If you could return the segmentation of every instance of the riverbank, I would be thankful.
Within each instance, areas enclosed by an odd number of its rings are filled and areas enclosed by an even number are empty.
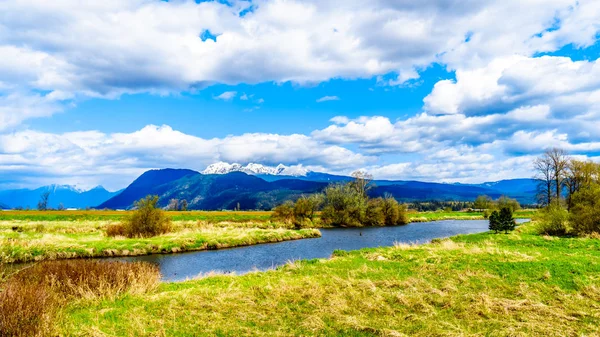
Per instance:
[[[174,222],[174,232],[150,238],[140,238],[110,237],[106,236],[105,229],[112,223],[107,221],[47,222],[26,221],[28,222],[0,221],[0,263],[17,263],[47,260],[81,258],[121,256],[134,256],[227,248],[300,239],[320,237],[320,232],[315,229],[294,230],[285,228],[267,227],[260,228],[243,224],[230,224],[210,225],[193,222]]]
[[[122,237],[113,238],[106,236],[106,227],[117,222],[129,212],[107,211],[9,211],[0,213],[0,263],[17,263],[46,260],[101,257],[134,256],[227,248],[300,239],[320,237],[318,229],[324,227],[317,223],[311,228],[295,230],[292,225],[271,221],[271,212],[166,212],[173,219],[188,219],[186,220],[173,220],[173,233],[146,239],[130,239]],[[449,220],[474,220],[483,219],[483,214],[474,212],[424,212],[407,214],[410,220],[414,222]],[[516,215],[517,219],[534,215],[532,211],[520,211]]]
[[[600,331],[600,240],[585,238],[564,238],[544,237],[533,233],[532,224],[525,224],[509,235],[488,233],[461,235],[420,246],[405,245],[349,252],[337,251],[333,258],[294,262],[276,270],[237,276],[215,276],[179,283],[163,283],[156,290],[143,294],[124,295],[112,300],[91,299],[73,303],[64,309],[56,322],[57,334],[67,336],[92,335],[129,336],[144,335],[192,336],[199,335],[272,335],[281,336],[304,335],[336,336],[469,335],[560,336],[569,335],[597,335]]]

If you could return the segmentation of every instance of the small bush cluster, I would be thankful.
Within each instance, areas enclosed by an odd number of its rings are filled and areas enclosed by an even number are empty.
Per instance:
[[[516,225],[515,219],[513,217],[513,213],[510,207],[505,207],[500,210],[500,212],[494,210],[489,217],[489,229],[497,233],[503,231],[506,233],[515,229]]]
[[[590,184],[590,185],[580,190],[573,195],[572,200],[572,204],[570,219],[570,223],[574,234],[582,236],[589,235],[596,233],[600,233],[600,184]]]
[[[157,286],[160,279],[160,273],[157,266],[146,263],[109,262],[86,260],[74,260],[70,261],[49,261],[35,264],[25,268],[8,277],[0,283],[0,337],[52,335],[52,320],[59,308],[70,300],[81,298],[93,298],[117,296],[126,292],[139,293],[148,291]]]
[[[158,207],[158,196],[149,196],[136,202],[135,205],[136,211],[130,216],[124,220],[122,224],[107,226],[107,236],[124,236],[130,238],[135,238],[140,237],[145,238],[152,237],[170,232],[172,228],[170,219],[165,214],[163,210]]]
[[[288,201],[274,208],[272,218],[279,221],[289,224],[293,224],[298,229],[313,223],[316,217],[316,215],[323,201],[322,195],[318,194],[308,196],[301,196],[296,202]]]
[[[539,212],[537,219],[536,228],[538,233],[543,235],[562,236],[566,235],[569,231],[568,225],[569,215],[567,210],[555,204],[552,204]]]

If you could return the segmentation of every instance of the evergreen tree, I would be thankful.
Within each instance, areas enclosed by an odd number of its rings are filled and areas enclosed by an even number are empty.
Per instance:
[[[503,230],[507,233],[515,229],[516,225],[511,208],[507,207],[503,207],[505,208],[502,208],[498,216],[498,221],[500,228],[498,229]]]
[[[500,215],[498,212],[499,211],[494,211],[490,214],[489,219],[489,230],[493,230],[496,234],[497,233],[503,228],[501,228],[499,219]]]

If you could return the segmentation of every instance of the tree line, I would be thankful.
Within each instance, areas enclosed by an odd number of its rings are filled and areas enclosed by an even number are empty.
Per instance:
[[[274,208],[273,219],[293,224],[298,228],[312,224],[316,221],[320,221],[324,225],[340,227],[381,226],[401,225],[409,222],[406,213],[407,209],[406,205],[400,204],[390,195],[384,197],[370,198],[367,193],[372,187],[372,175],[359,171],[352,174],[354,180],[344,184],[331,184],[321,193],[301,197],[294,202],[288,201]]]
[[[578,235],[588,235],[594,233],[600,233],[600,164],[589,160],[581,160],[569,155],[564,149],[554,148],[548,150],[534,161],[535,175],[539,182],[537,194],[538,202],[545,207],[541,214],[539,231],[544,234],[559,235],[571,234]]]

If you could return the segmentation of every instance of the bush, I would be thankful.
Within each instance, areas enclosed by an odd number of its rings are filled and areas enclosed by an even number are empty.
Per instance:
[[[122,236],[126,236],[125,227],[121,224],[111,224],[107,226],[106,231],[107,236],[112,237]]]
[[[568,211],[557,205],[553,204],[545,208],[539,212],[538,221],[536,227],[538,233],[544,235],[562,236],[568,234],[568,223],[569,215]]]
[[[573,195],[572,200],[573,204],[571,210],[570,222],[573,232],[577,235],[583,236],[595,233],[600,233],[600,185],[596,184],[593,184],[580,190]]]
[[[286,201],[286,202],[278,206],[273,209],[272,219],[279,221],[281,221],[285,223],[290,224],[294,222],[294,203],[291,201]]]
[[[331,185],[324,190],[324,207],[321,216],[323,223],[334,226],[353,227],[358,227],[363,225],[367,208],[368,198],[350,185],[344,185],[339,184],[335,185]]]
[[[145,198],[140,200],[135,203],[136,211],[129,217],[124,220],[123,224],[125,236],[130,238],[139,237],[147,238],[167,233],[171,230],[171,223],[169,218],[165,215],[163,210],[157,207],[158,201],[158,196],[148,196]]]
[[[71,300],[81,298],[92,298],[116,296],[127,292],[136,293],[145,292],[152,289],[158,285],[160,278],[160,273],[157,266],[146,263],[109,262],[86,260],[75,260],[71,261],[51,261],[43,262],[26,267],[9,277],[0,284],[0,337],[54,335],[52,328],[53,319],[58,309]]]
[[[383,200],[383,206],[382,210],[385,217],[385,225],[390,226],[407,224],[409,221],[407,214],[407,209],[406,205],[398,203],[394,197],[388,196]]]

